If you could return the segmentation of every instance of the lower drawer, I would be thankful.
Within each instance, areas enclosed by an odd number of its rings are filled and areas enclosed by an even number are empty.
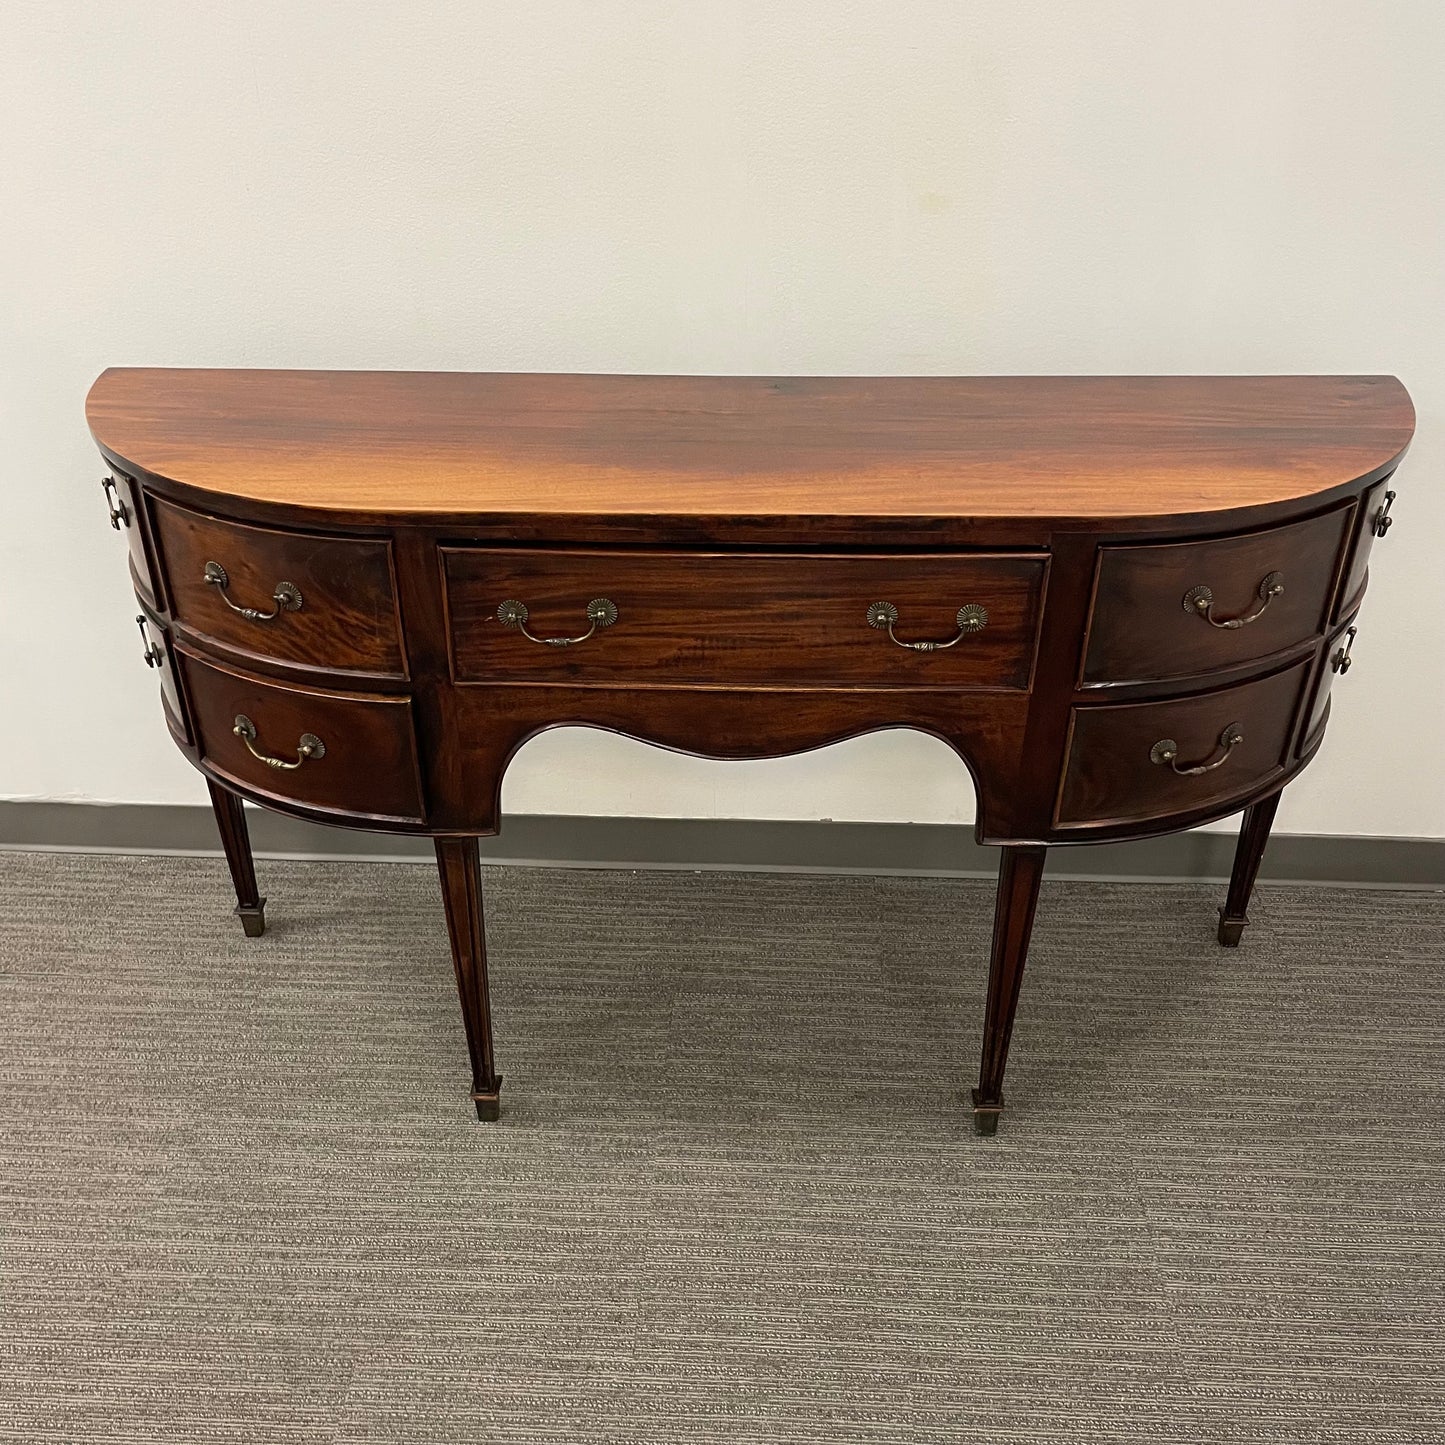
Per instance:
[[[181,648],[177,648],[203,762],[250,792],[308,808],[375,819],[421,823],[425,814],[410,700],[285,686],[221,667]]]
[[[1168,700],[1073,709],[1067,768],[1054,815],[1057,827],[1143,822],[1205,810],[1251,794],[1285,765],[1310,663],[1303,662],[1275,675],[1207,694]]]

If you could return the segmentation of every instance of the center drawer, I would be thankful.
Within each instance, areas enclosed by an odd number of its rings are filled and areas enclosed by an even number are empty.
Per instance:
[[[846,686],[1027,689],[1030,684],[1048,557],[1038,554],[823,554],[681,553],[446,547],[441,549],[448,606],[453,675],[458,682],[562,682],[688,685],[832,684]]]

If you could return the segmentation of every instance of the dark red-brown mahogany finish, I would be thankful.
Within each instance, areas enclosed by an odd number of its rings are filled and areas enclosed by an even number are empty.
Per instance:
[[[480,1118],[499,1113],[476,837],[498,831],[501,776],[515,750],[540,729],[578,723],[717,758],[781,756],[887,726],[920,728],[946,741],[971,773],[978,795],[978,840],[1002,847],[975,1128],[993,1132],[1047,846],[1156,835],[1248,810],[1218,937],[1237,945],[1280,791],[1321,744],[1332,682],[1346,670],[1371,547],[1391,527],[1392,477],[1414,430],[1410,398],[1393,377],[1075,378],[750,378],[117,369],[103,373],[88,396],[87,419],[108,464],[107,507],[129,544],[129,565],[172,737],[207,778],[247,934],[264,921],[240,798],[312,820],[434,837]]]

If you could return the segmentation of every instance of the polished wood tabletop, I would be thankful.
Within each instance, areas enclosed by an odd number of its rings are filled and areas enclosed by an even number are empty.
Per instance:
[[[98,378],[86,404],[91,430],[105,445],[155,476],[238,499],[341,512],[701,516],[1004,517],[1106,518],[1167,516],[1287,502],[1393,463],[1407,444],[1415,423],[1409,395],[1394,377],[735,377],[153,369],[116,368]]]

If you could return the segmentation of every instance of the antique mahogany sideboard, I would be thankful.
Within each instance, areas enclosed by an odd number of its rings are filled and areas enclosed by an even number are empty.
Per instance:
[[[434,838],[479,1118],[497,1118],[501,1080],[493,1054],[477,837],[498,831],[500,780],[518,746],[545,727],[582,723],[714,758],[781,756],[887,726],[920,728],[952,746],[976,784],[978,841],[1002,848],[974,1127],[995,1130],[1010,1037],[1047,846],[1158,835],[1245,811],[1218,940],[1237,945],[1280,792],[1321,746],[1335,681],[1348,669],[1372,543],[1391,527],[1391,476],[1413,433],[1411,400],[1393,377],[1105,378],[771,378],[110,369],[92,387],[86,415],[111,472],[104,480],[112,524],[126,536],[146,662],[159,673],[164,717],[177,744],[206,777],[247,935],[264,925],[241,799],[313,820]]]

